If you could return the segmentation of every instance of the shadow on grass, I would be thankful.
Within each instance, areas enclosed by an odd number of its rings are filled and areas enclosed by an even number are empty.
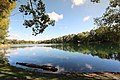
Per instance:
[[[59,74],[54,74],[42,73],[31,71],[26,70],[19,68],[18,68],[11,66],[6,66],[0,65],[0,80],[86,80],[87,78],[81,75],[77,76],[79,75],[73,75]]]

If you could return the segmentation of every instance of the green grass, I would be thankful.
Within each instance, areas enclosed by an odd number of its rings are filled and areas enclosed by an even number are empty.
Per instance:
[[[0,80],[97,80],[95,79],[99,80],[97,79],[103,80],[107,79],[108,80],[114,80],[112,79],[117,80],[119,80],[120,78],[120,73],[106,73],[108,72],[102,73],[82,73],[76,74],[78,73],[74,74],[73,73],[61,74],[57,74],[43,73],[32,71],[26,70],[21,68],[17,68],[13,66],[4,65],[0,65]]]
[[[88,79],[88,78],[82,75],[72,75],[58,74],[53,74],[43,73],[31,71],[26,70],[19,68],[18,68],[11,66],[6,66],[0,65],[0,80],[83,80]]]

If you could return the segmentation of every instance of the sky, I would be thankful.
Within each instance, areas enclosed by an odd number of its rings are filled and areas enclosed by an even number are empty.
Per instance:
[[[31,40],[36,41],[41,40],[45,40],[53,38],[55,38],[66,35],[71,34],[76,34],[82,32],[90,31],[90,30],[95,28],[97,26],[93,24],[95,23],[94,22],[93,18],[100,17],[101,17],[109,3],[109,0],[101,0],[101,2],[96,4],[94,4],[88,0],[43,0],[44,4],[45,2],[46,9],[46,13],[51,17],[49,18],[56,21],[55,26],[48,26],[45,31],[41,34],[36,35],[38,36],[33,36],[32,33],[32,29],[30,28],[25,28],[25,26],[23,26],[23,23],[26,18],[24,15],[19,12],[19,6],[26,3],[26,0],[22,0],[19,2],[18,0],[17,5],[17,6],[12,12],[10,18],[9,33],[10,37],[9,35],[8,39],[28,40]]]

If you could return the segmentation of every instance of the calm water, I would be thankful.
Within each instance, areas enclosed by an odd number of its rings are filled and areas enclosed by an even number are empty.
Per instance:
[[[16,44],[18,45],[11,45],[11,48],[10,48],[6,50],[1,50],[0,52],[1,56],[0,54],[1,60],[3,57],[4,62],[8,62],[11,65],[27,69],[36,70],[42,72],[49,72],[44,70],[39,69],[29,68],[24,66],[16,65],[16,62],[22,62],[35,64],[40,65],[48,64],[46,65],[52,65],[58,68],[59,70],[56,72],[60,73],[58,72],[102,72],[106,71],[111,72],[120,72],[120,46],[119,44],[115,45],[106,44],[102,44],[94,45],[96,44],[87,45],[87,44],[82,45],[78,44],[80,45],[58,44],[18,44],[20,45]]]

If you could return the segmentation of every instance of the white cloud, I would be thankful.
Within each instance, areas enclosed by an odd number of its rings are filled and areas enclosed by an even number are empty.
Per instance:
[[[17,39],[19,37],[18,34],[14,34],[10,33],[8,35],[8,39]]]
[[[82,5],[87,1],[85,0],[72,0],[72,9],[74,6],[78,6]]]
[[[88,21],[90,18],[90,16],[85,16],[83,19],[83,21]]]
[[[63,14],[58,14],[54,12],[50,13],[48,13],[49,16],[51,20],[53,20],[57,21],[63,19]]]

